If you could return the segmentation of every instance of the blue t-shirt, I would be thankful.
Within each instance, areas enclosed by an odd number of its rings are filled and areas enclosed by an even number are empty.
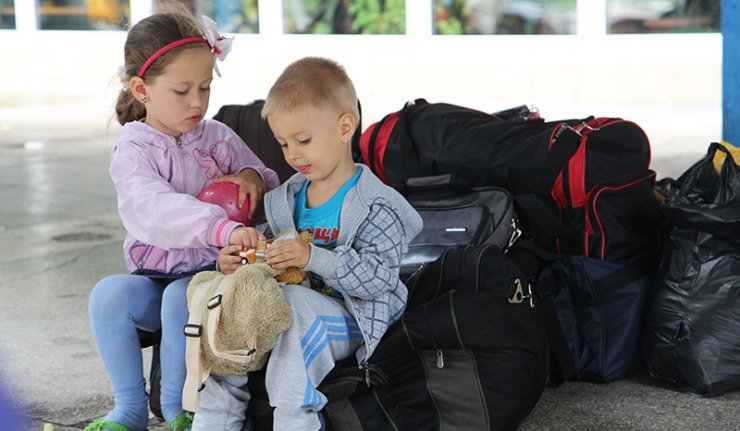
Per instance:
[[[306,208],[307,187],[311,181],[306,181],[300,191],[295,196],[294,218],[296,229],[300,232],[307,232],[312,235],[314,245],[324,248],[330,249],[336,246],[339,233],[341,209],[343,201],[348,191],[355,186],[362,171],[358,170],[326,203],[314,208]],[[311,287],[318,291],[333,297],[341,298],[341,294],[326,286],[321,281],[311,278]]]
[[[306,181],[301,189],[296,195],[294,211],[294,219],[298,232],[310,232],[314,239],[314,244],[326,248],[330,248],[336,246],[336,242],[339,232],[339,226],[342,204],[347,193],[351,188],[355,186],[362,171],[358,170],[326,203],[314,208],[306,208],[306,200],[307,188],[311,181]]]

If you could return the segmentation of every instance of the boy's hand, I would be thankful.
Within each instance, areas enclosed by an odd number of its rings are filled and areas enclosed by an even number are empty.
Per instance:
[[[220,250],[218,260],[218,267],[221,272],[226,275],[233,273],[242,265],[241,262],[242,258],[237,254],[242,250],[242,246],[236,245],[232,245],[224,247]]]
[[[260,175],[254,169],[246,168],[238,173],[225,175],[215,179],[215,182],[233,182],[239,186],[238,208],[242,208],[247,195],[249,196],[249,204],[250,206],[249,217],[253,218],[260,206],[266,190],[266,186]]]
[[[294,266],[302,269],[308,262],[311,250],[309,243],[299,238],[290,238],[277,241],[269,245],[265,254],[266,262],[272,267],[278,269]]]
[[[230,244],[233,245],[243,246],[247,248],[255,248],[258,241],[266,239],[264,235],[254,228],[241,226],[235,229],[232,233],[230,237]]]

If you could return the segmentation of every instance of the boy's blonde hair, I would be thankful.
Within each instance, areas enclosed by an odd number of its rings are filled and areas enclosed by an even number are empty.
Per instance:
[[[318,57],[305,57],[290,64],[278,78],[270,89],[261,113],[262,117],[266,118],[277,112],[289,112],[294,109],[308,105],[321,108],[327,108],[352,114],[359,124],[360,118],[355,88],[344,67],[330,59]]]

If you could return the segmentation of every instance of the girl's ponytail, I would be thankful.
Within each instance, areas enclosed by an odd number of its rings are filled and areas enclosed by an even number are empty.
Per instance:
[[[115,110],[119,124],[123,125],[128,122],[139,120],[146,116],[146,107],[134,97],[128,87],[126,87],[120,91],[115,106]]]

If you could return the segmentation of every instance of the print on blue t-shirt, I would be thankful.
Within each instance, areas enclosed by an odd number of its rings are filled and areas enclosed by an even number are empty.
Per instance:
[[[313,237],[314,245],[329,249],[336,247],[340,226],[341,207],[347,193],[357,182],[361,173],[360,169],[325,203],[312,209],[306,206],[307,199],[306,195],[310,181],[306,181],[301,189],[295,196],[294,219],[298,232],[309,232]],[[333,292],[333,289],[324,287],[317,290],[335,297],[342,297],[338,292]]]

